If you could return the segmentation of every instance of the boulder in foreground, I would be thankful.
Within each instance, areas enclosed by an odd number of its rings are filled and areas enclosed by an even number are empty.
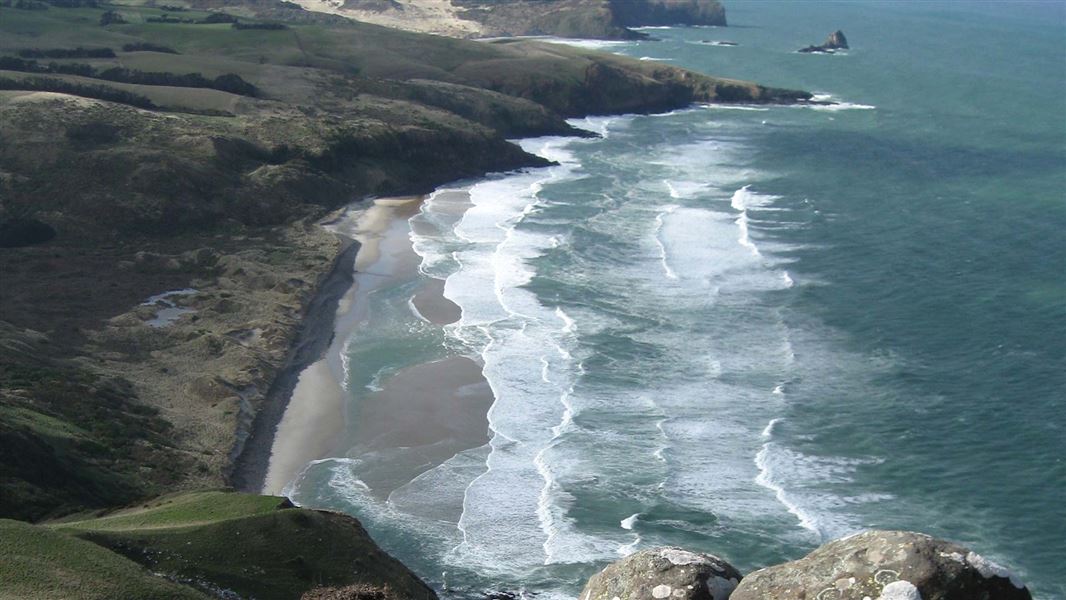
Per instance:
[[[590,579],[579,598],[583,600],[612,600],[616,598],[628,600],[725,600],[736,587],[741,578],[740,573],[728,563],[717,557],[707,554],[699,554],[675,548],[657,548],[639,552],[611,564]]]
[[[746,576],[731,596],[731,600],[793,600],[799,598],[826,600],[1031,600],[1032,596],[1026,587],[1004,568],[956,544],[916,533],[893,531],[869,531],[825,544],[801,559],[757,571]]]

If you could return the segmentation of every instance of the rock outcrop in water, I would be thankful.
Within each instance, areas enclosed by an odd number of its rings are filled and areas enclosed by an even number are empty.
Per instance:
[[[833,53],[839,50],[846,50],[850,48],[843,31],[837,30],[829,36],[825,42],[821,45],[817,46],[812,45],[801,49],[797,52],[804,53]]]
[[[725,600],[741,581],[741,573],[723,560],[710,554],[699,554],[676,548],[659,548],[638,552],[612,564],[590,579],[580,596],[580,600],[612,600],[616,598],[624,598],[628,600],[660,600],[668,598],[676,600]]]
[[[717,557],[670,548],[646,550],[616,562],[591,578],[580,596],[580,600],[612,600],[617,597],[632,600],[690,599],[695,600],[797,600],[1032,600],[1029,590],[1006,569],[956,544],[918,533],[895,531],[869,531],[825,544],[802,559],[762,569],[743,577],[732,567]]]

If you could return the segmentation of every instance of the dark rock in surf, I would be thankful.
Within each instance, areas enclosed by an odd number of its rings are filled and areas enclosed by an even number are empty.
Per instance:
[[[850,48],[843,31],[837,30],[829,36],[823,44],[818,46],[809,46],[798,51],[801,53],[833,53],[838,50],[845,50]]]
[[[580,600],[611,600],[615,598],[635,600],[725,600],[736,587],[742,576],[734,567],[717,557],[707,554],[699,554],[675,548],[658,548],[639,552],[609,565],[589,580],[580,596]]]
[[[746,576],[731,596],[731,600],[792,600],[797,598],[847,600],[1032,600],[1027,588],[1004,568],[956,544],[918,533],[894,531],[869,531],[825,544],[802,559],[760,570]]]

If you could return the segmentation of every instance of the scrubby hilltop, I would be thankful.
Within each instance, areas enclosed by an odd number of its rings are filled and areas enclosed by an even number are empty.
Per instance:
[[[460,37],[480,37],[546,35],[579,38],[614,39],[630,39],[644,36],[630,27],[662,25],[726,25],[725,9],[715,0],[450,0],[443,2],[435,0],[297,0],[298,4],[311,11],[337,14],[364,21],[417,31]]]

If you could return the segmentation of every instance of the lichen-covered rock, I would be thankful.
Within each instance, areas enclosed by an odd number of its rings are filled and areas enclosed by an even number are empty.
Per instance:
[[[956,544],[916,533],[892,531],[869,531],[828,543],[799,560],[763,569],[747,575],[731,596],[731,600],[792,600],[800,598],[811,600],[1030,600],[1031,596],[1026,587],[1005,569]]]
[[[675,548],[658,548],[638,552],[608,566],[589,580],[579,598],[585,600],[725,600],[736,587],[742,576],[736,569],[723,560],[712,555],[695,553]]]

